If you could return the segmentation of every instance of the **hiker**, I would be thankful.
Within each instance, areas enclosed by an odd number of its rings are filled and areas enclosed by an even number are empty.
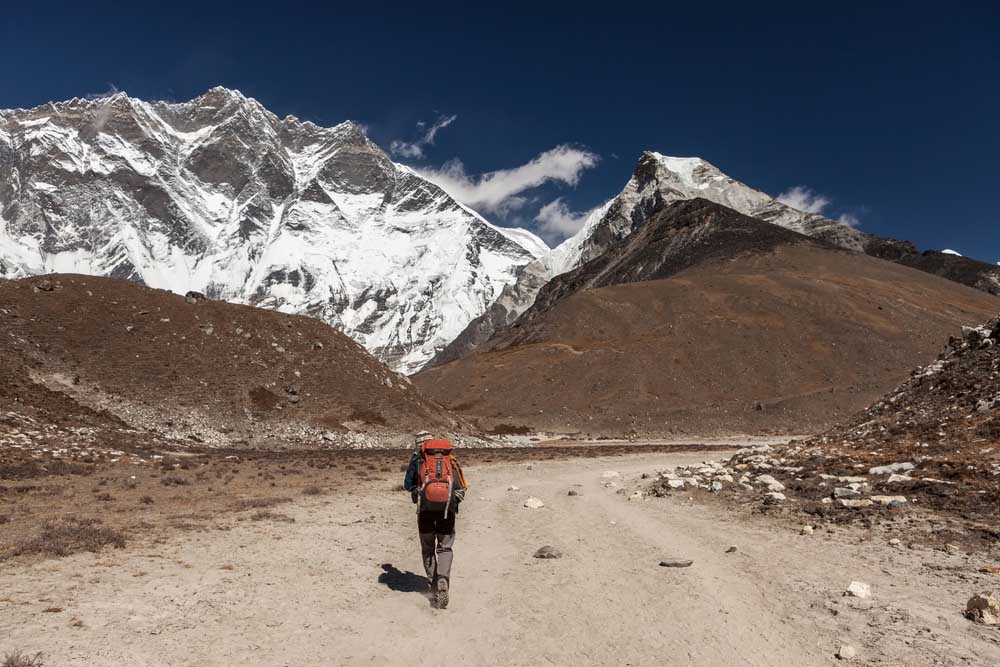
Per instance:
[[[467,485],[450,441],[436,438],[425,430],[415,435],[415,448],[405,475],[404,486],[417,506],[418,530],[423,562],[428,581],[429,589],[434,595],[433,603],[440,609],[446,608],[449,600],[450,574],[453,557],[452,550],[455,538],[455,516],[464,497]]]

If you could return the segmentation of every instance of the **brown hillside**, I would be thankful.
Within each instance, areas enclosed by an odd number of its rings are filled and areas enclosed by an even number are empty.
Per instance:
[[[734,249],[732,258],[716,255],[664,279],[589,288],[594,276],[608,274],[587,265],[563,280],[582,284],[554,300],[541,293],[538,304],[510,329],[489,341],[489,350],[422,372],[414,380],[428,395],[488,426],[500,423],[596,434],[627,433],[815,432],[863,408],[906,377],[911,368],[932,360],[942,340],[959,325],[982,321],[1000,309],[1000,298],[903,266],[794,239],[778,239],[770,249]],[[627,274],[619,257],[605,264]]]
[[[117,280],[74,275],[55,275],[0,283],[0,409],[49,422],[128,427],[194,443],[244,446],[317,444],[324,432],[331,443],[364,444],[365,433],[386,435],[420,428],[461,429],[462,425],[441,408],[422,397],[407,379],[387,369],[348,337],[317,320],[199,298],[187,298]]]

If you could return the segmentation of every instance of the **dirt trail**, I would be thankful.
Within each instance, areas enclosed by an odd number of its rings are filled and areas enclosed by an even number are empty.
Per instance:
[[[440,665],[436,637],[448,636],[453,665],[830,665],[841,642],[858,648],[857,665],[1000,665],[1000,634],[971,625],[959,613],[972,591],[958,572],[974,565],[964,557],[919,550],[899,550],[868,541],[854,528],[807,536],[763,520],[747,523],[679,497],[631,502],[600,483],[603,470],[619,470],[628,485],[642,472],[701,460],[705,454],[650,454],[619,458],[486,466],[469,469],[471,492],[460,516],[451,608],[432,610],[424,595],[410,498],[382,482],[363,496],[346,493],[281,507],[296,523],[219,521],[217,529],[182,535],[167,544],[72,557],[0,571],[0,651],[45,651],[48,665]],[[841,593],[853,579],[871,583],[875,595],[869,600],[842,598]],[[530,554],[544,543],[566,551],[561,560],[534,560]],[[684,570],[657,567],[664,556],[692,558],[695,565]],[[535,511],[522,506],[529,494],[542,498],[547,506]],[[921,564],[931,561],[946,568],[930,572]]]

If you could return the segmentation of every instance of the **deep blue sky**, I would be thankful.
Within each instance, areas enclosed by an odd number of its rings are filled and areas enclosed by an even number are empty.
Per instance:
[[[186,100],[217,84],[238,88],[280,115],[292,114],[328,125],[349,118],[364,122],[379,144],[416,137],[416,122],[454,113],[459,118],[440,133],[422,165],[437,166],[457,156],[470,174],[521,165],[548,148],[571,142],[601,155],[600,165],[584,174],[576,188],[553,184],[530,193],[536,202],[515,215],[530,220],[538,206],[562,195],[573,210],[587,210],[621,190],[642,150],[705,157],[735,178],[773,194],[801,184],[833,200],[826,214],[857,214],[864,230],[916,241],[921,247],[950,248],[989,261],[1000,261],[1000,218],[996,163],[1000,150],[1000,10],[962,2],[846,7],[841,3],[657,3],[648,9],[637,3],[488,5],[413,2],[403,5],[272,2],[264,6],[175,2],[163,3],[27,3],[5,7],[0,24],[0,108],[23,107],[117,88],[144,99]]]

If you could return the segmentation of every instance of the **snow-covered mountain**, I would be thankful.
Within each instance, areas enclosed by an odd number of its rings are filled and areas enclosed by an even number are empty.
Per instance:
[[[935,252],[920,253],[911,243],[877,237],[820,215],[801,211],[730,177],[705,160],[694,157],[670,157],[648,150],[640,158],[630,179],[620,194],[592,212],[579,232],[548,253],[521,268],[517,282],[507,286],[490,309],[476,319],[436,357],[433,363],[440,364],[462,357],[487,341],[497,331],[512,324],[518,316],[532,306],[539,291],[552,278],[577,268],[601,255],[643,226],[651,216],[672,202],[700,197],[735,210],[745,215],[813,237],[851,251],[862,252],[948,278],[996,294],[1000,294],[1000,272],[981,262]]]
[[[71,272],[124,278],[180,293],[194,290],[215,298],[315,316],[345,331],[382,360],[404,373],[416,370],[494,303],[504,287],[513,284],[520,268],[549,251],[531,232],[496,227],[405,166],[394,163],[351,121],[327,129],[292,117],[279,118],[237,91],[216,87],[196,99],[177,104],[143,102],[121,93],[98,99],[51,103],[33,109],[0,111],[0,275],[8,277],[51,272]]]

